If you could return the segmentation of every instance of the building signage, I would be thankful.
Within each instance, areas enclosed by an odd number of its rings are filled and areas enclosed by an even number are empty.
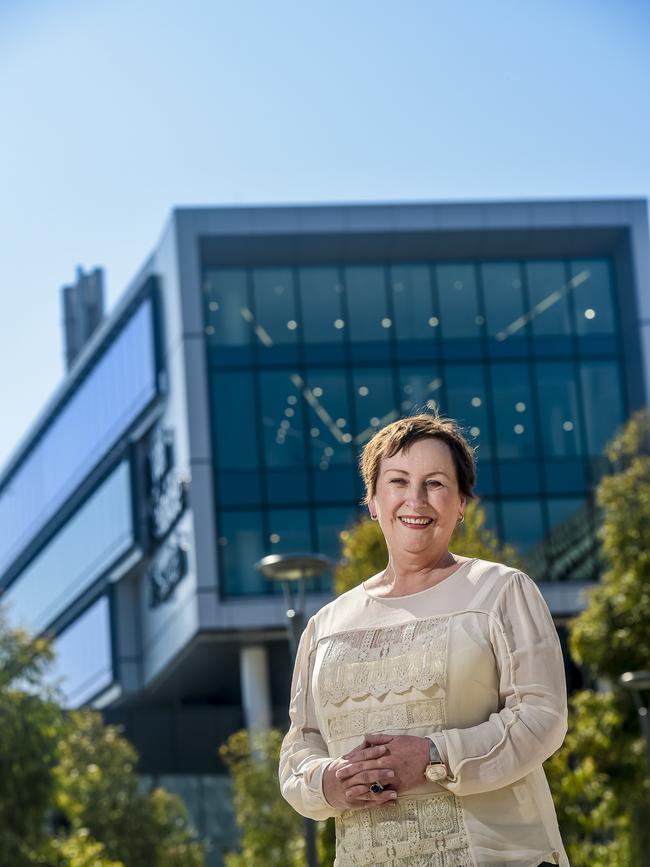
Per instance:
[[[187,572],[187,566],[188,560],[186,543],[181,539],[173,535],[164,544],[158,552],[156,558],[149,571],[150,601],[150,607],[155,608],[167,601],[172,595],[176,587]]]
[[[186,502],[186,481],[173,470],[173,441],[171,431],[158,427],[154,434],[148,460],[149,465],[151,508],[150,529],[153,540],[157,542],[162,541],[169,533],[185,510]]]
[[[149,571],[150,605],[155,608],[167,601],[187,571],[187,544],[174,529],[185,510],[187,499],[187,480],[174,470],[173,433],[159,425],[153,433],[148,458],[151,509],[149,525],[152,540],[158,547]]]

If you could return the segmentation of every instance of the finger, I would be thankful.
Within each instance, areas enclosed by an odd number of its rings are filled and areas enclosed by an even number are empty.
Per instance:
[[[368,789],[370,785],[376,782],[380,782],[385,786],[392,784],[395,779],[395,772],[390,769],[376,769],[368,771],[364,771],[351,778],[341,782],[345,787],[362,786]]]
[[[389,736],[384,734],[367,734],[365,737],[365,745],[372,745],[387,744],[393,740],[393,736]]]
[[[396,803],[397,797],[397,792],[392,790],[387,790],[379,794],[373,795],[367,792],[361,793],[357,796],[348,800],[350,808],[361,808],[366,809],[384,805],[392,805]]]
[[[342,780],[348,779],[364,771],[371,771],[376,774],[376,772],[384,767],[385,758],[379,758],[374,760],[358,761],[352,762],[337,770],[336,775],[337,779]]]
[[[364,748],[363,744],[343,756],[344,759],[352,761],[359,761],[375,759],[388,753],[388,748],[382,745],[378,745]]]

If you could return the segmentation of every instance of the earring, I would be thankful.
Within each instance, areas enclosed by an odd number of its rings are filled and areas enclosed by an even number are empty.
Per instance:
[[[371,519],[373,520],[377,520],[377,514],[375,514],[371,512],[370,515]]]
[[[461,513],[457,521],[458,524],[464,523],[465,517],[464,513]]]

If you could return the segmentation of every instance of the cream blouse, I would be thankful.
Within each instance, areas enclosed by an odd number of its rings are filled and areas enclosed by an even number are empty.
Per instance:
[[[566,688],[562,655],[556,630],[541,592],[528,576],[504,565],[472,559],[440,583],[422,592],[400,597],[377,597],[360,585],[324,607],[309,622],[300,642],[293,678],[290,711],[291,725],[281,748],[280,779],[283,796],[300,814],[318,820],[336,816],[337,850],[335,866],[380,865],[387,867],[536,867],[542,860],[569,867],[542,763],[561,746],[566,730]],[[341,811],[331,806],[323,796],[322,779],[327,763],[355,748],[369,733],[431,735],[451,775],[439,784],[424,781],[417,789],[399,795],[395,806]]]

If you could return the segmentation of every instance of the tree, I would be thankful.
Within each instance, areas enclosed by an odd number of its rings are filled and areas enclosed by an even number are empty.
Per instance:
[[[105,726],[99,714],[85,710],[65,713],[56,700],[56,693],[45,685],[44,676],[53,655],[48,641],[9,627],[0,611],[0,800],[0,867],[144,867],[204,867],[203,850],[190,831],[181,800],[160,789],[142,794],[136,772],[137,754],[115,727]]]
[[[257,867],[263,863],[266,867],[302,867],[305,863],[304,821],[281,796],[278,778],[278,766],[282,735],[278,730],[272,729],[251,735],[246,731],[238,731],[232,735],[219,751],[232,776],[234,791],[234,803],[238,826],[241,830],[240,852],[226,855],[226,867]],[[324,832],[323,823],[318,823],[317,840],[321,864],[331,864],[334,857],[329,836]]]
[[[586,609],[570,625],[570,646],[573,657],[585,668],[592,680],[608,685],[606,691],[583,690],[574,694],[570,701],[569,732],[561,750],[546,765],[572,867],[641,867],[650,849],[649,829],[650,817],[648,784],[645,773],[644,750],[636,713],[628,696],[620,688],[618,678],[624,671],[650,669],[650,451],[650,419],[645,411],[635,414],[606,450],[614,472],[601,481],[596,496],[602,512],[602,553],[606,568],[600,584],[591,591]]]
[[[384,537],[378,522],[364,518],[349,530],[344,530],[341,534],[343,560],[335,572],[334,583],[335,592],[339,595],[347,590],[351,589],[367,578],[385,568],[388,560],[388,553]],[[515,566],[519,565],[519,559],[514,548],[510,546],[502,546],[494,533],[485,526],[485,513],[478,500],[473,500],[468,503],[465,513],[465,521],[458,526],[452,538],[452,546],[460,555],[508,563]]]

